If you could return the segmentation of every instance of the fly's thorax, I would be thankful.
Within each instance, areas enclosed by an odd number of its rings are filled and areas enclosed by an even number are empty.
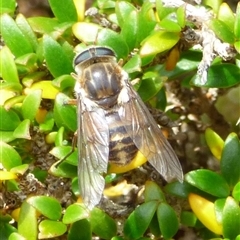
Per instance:
[[[109,162],[124,166],[125,165],[131,162],[135,156],[138,150],[134,143],[132,139],[127,132],[125,127],[126,127],[124,122],[120,119],[117,106],[114,108],[108,109],[105,113],[109,129],[110,140],[109,145]]]
[[[107,108],[111,107],[116,104],[118,95],[122,88],[122,83],[121,79],[122,77],[121,70],[117,63],[113,61],[109,62],[98,62],[90,65],[83,70],[81,76],[78,75],[78,80],[81,84],[81,88],[85,90],[85,95],[93,101],[97,103],[100,107]]]

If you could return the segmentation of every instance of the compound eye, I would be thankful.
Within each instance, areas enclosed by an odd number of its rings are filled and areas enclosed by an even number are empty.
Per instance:
[[[115,53],[113,52],[114,51],[106,47],[98,47],[94,50],[96,51],[95,55],[98,56],[111,56],[115,57]]]
[[[92,54],[90,54],[89,49],[86,50],[77,55],[74,60],[74,66],[75,66],[91,58],[92,56]]]
[[[90,59],[95,59],[107,56],[110,57],[115,57],[115,53],[110,49],[106,47],[91,47],[78,54],[74,60],[74,66],[75,66],[82,63],[82,62],[86,61]]]

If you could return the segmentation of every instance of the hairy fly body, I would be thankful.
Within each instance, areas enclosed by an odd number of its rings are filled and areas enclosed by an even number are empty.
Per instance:
[[[74,89],[76,93],[78,106],[77,110],[78,118],[78,142],[79,160],[78,171],[79,183],[83,200],[87,207],[91,209],[99,203],[104,189],[105,183],[103,174],[107,172],[108,162],[114,163],[120,165],[125,165],[130,163],[139,150],[145,156],[153,167],[168,181],[175,179],[182,181],[183,177],[181,166],[175,153],[157,125],[147,108],[129,82],[128,75],[116,61],[115,53],[111,49],[104,47],[91,47],[79,54],[74,61],[75,70],[78,75],[74,75],[76,82]]]

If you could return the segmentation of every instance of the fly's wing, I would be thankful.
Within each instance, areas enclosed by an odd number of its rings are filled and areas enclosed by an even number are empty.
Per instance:
[[[121,119],[125,124],[127,133],[129,134],[133,141],[136,146],[148,160],[153,167],[168,181],[176,179],[182,182],[183,180],[183,175],[181,166],[177,157],[174,151],[171,146],[162,133],[160,129],[145,105],[139,96],[133,88],[128,83],[124,83],[126,84],[119,95],[118,102],[120,106],[119,110],[119,114]]]
[[[108,126],[106,121],[105,114],[103,110],[99,108],[95,108],[91,100],[88,100],[86,103],[83,97],[78,103],[78,151],[79,156],[78,173],[79,184],[81,191],[81,195],[86,206],[91,209],[98,204],[101,199],[105,184],[102,174],[107,172],[107,168],[109,153],[109,133]],[[80,93],[77,97],[81,98]]]

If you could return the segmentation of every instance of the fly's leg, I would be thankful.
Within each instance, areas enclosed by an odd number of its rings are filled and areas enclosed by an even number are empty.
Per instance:
[[[64,160],[66,160],[75,150],[75,148],[77,144],[77,130],[74,134],[72,142],[72,148],[70,152],[57,162],[53,165],[56,169]]]
[[[74,134],[72,142],[72,148],[70,152],[61,159],[52,165],[50,169],[50,172],[53,172],[53,168],[54,169],[58,168],[60,164],[70,156],[75,150],[75,148],[77,144],[77,130]],[[63,102],[63,105],[77,105],[77,99],[68,99]]]

